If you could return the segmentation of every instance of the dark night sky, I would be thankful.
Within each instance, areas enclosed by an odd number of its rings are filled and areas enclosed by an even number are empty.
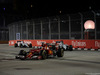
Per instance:
[[[100,5],[99,7],[99,1],[97,0],[55,0],[57,1],[51,0],[0,0],[0,4],[1,2],[0,6],[2,4],[3,7],[6,7],[6,10],[11,13],[12,13],[13,10],[13,13],[16,12],[16,15],[18,11],[18,13],[24,13],[22,12],[27,13],[36,13],[33,15],[37,15],[38,17],[38,14],[43,15],[51,15],[55,14],[54,15],[59,13],[59,11],[62,11],[62,15],[64,13],[69,13],[67,14],[74,13],[84,11],[90,10],[89,9],[90,6],[92,10],[99,9]],[[15,8],[17,11],[14,11],[14,7]],[[31,6],[32,4],[32,8]]]
[[[19,19],[20,20],[21,18],[26,19],[36,18],[45,17],[58,15],[63,14],[70,14],[74,13],[83,12],[91,10],[98,10],[100,9],[99,2],[98,0],[85,0],[87,1],[83,0],[0,0],[0,13],[4,13],[7,17],[8,19],[10,18],[11,20],[7,22],[11,22],[10,21],[12,22],[13,20],[15,21]],[[5,11],[1,9],[4,8],[5,8]],[[60,12],[61,10],[61,14]]]
[[[55,0],[57,1],[51,0],[45,0],[47,1],[41,0],[24,0],[24,3],[23,0],[21,0],[20,0],[18,3],[19,4],[19,6],[19,10],[22,10],[22,8],[24,12],[32,14],[34,13],[35,16],[45,16],[54,15],[63,14],[67,14],[81,12],[88,11],[90,6],[92,10],[94,10],[99,9],[99,5],[97,4],[100,3],[96,1],[98,0],[85,0],[87,1],[83,0]],[[29,7],[32,5],[34,7]],[[62,11],[60,14],[59,11]],[[20,4],[20,2],[21,1],[21,3],[20,5],[19,2]]]

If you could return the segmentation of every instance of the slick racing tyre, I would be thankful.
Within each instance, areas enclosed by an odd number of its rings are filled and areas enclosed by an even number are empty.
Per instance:
[[[57,56],[59,57],[63,57],[64,56],[64,52],[63,48],[60,48],[57,52]]]
[[[18,59],[25,60],[26,58],[25,59],[27,52],[23,50],[20,50],[18,55],[14,57],[16,58],[14,59]]]
[[[40,56],[41,54],[42,58],[42,59],[46,59],[47,57],[47,52],[45,50],[41,50]]]
[[[20,44],[20,48],[24,47],[22,46],[24,45]]]
[[[73,51],[73,46],[71,45],[69,45],[69,51]]]
[[[54,49],[53,51],[53,57],[57,56],[56,55],[56,51]]]
[[[32,48],[32,44],[29,44],[29,48]]]
[[[16,42],[14,45],[15,48],[19,46],[18,45]]]
[[[22,50],[20,50],[19,55],[26,55],[26,51]]]

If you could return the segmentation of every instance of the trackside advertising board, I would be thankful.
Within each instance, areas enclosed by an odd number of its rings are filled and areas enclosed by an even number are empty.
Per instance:
[[[82,48],[95,49],[100,49],[100,40],[10,40],[9,42],[9,46],[14,46],[14,44],[18,41],[24,41],[26,43],[32,43],[32,46],[40,46],[42,42],[49,43],[55,43],[57,41],[63,41],[65,45],[66,44],[74,46],[72,47],[75,48]]]

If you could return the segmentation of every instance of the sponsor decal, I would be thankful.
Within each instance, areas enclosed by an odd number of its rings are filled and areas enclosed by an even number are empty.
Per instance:
[[[30,41],[24,41],[24,43],[30,44],[32,42]]]
[[[15,44],[14,43],[14,41],[11,41],[11,45]]]
[[[72,45],[75,46],[86,46],[86,42],[74,41],[72,41]]]
[[[99,47],[100,49],[100,42],[96,41],[95,42],[95,47]]]
[[[9,43],[10,45],[10,40]]]
[[[53,40],[52,43],[56,43],[57,42]]]
[[[47,42],[45,41],[37,41],[37,45],[42,45],[42,42],[45,43]]]

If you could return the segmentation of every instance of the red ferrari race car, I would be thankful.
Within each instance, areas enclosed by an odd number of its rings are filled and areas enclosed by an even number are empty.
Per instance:
[[[19,54],[16,56],[16,59],[22,59],[20,60],[31,59],[46,59],[50,57],[55,57],[55,56],[59,57],[63,57],[64,56],[64,52],[63,48],[58,47],[54,45],[48,44],[43,44],[41,47],[36,49],[36,48],[31,49],[27,52],[24,50],[20,50]]]

